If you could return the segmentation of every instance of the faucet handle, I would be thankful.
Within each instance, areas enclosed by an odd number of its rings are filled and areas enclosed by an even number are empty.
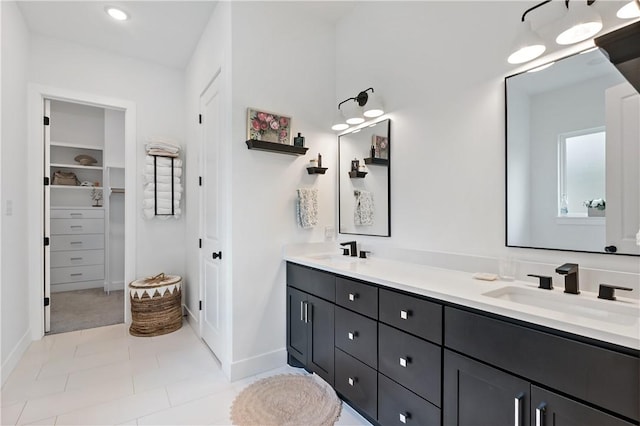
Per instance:
[[[598,298],[608,300],[616,300],[614,293],[616,289],[618,290],[633,291],[632,288],[617,286],[605,284],[599,284],[599,291]]]
[[[553,289],[552,279],[553,278],[549,276],[545,276],[534,274],[528,274],[528,276],[533,277],[539,278],[539,284],[538,288],[542,289],[551,290]]]
[[[342,254],[346,256],[349,256],[350,252],[349,254],[349,248],[343,248],[343,250],[342,248],[343,252]]]
[[[365,259],[367,258],[367,254],[372,253],[369,251],[361,250],[359,256],[360,258]]]

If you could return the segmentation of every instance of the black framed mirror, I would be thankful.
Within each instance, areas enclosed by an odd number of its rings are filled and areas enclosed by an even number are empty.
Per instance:
[[[559,60],[536,72],[525,72],[505,78],[506,102],[506,246],[589,252],[640,255],[640,248],[635,241],[640,225],[640,95],[599,49],[595,48]]]
[[[391,161],[391,145],[390,120],[386,119],[357,128],[338,137],[339,221],[339,233],[388,237],[391,235],[390,175]]]

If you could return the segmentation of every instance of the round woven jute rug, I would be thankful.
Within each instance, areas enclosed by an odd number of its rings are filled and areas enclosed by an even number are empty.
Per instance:
[[[310,376],[290,374],[283,374],[259,380],[241,391],[234,401],[231,408],[231,419],[234,425],[242,426],[251,425],[334,425],[341,413],[341,402],[332,388],[327,384]]]

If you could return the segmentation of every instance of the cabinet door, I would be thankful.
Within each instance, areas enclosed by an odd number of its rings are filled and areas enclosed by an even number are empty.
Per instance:
[[[508,425],[525,426],[529,425],[529,383],[516,377],[467,358],[445,349],[444,363],[443,424],[461,426],[491,426]]]
[[[532,385],[531,388],[531,424],[538,426],[631,426],[632,424],[624,421],[593,408]]]
[[[304,317],[304,305],[307,301],[308,296],[304,293],[293,288],[287,286],[287,347],[289,354],[305,365],[307,364],[307,324]]]
[[[334,385],[334,305],[317,297],[308,295],[308,340],[307,363],[308,367],[331,385]]]

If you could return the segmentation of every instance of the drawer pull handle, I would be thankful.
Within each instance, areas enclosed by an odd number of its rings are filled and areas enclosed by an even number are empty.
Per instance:
[[[71,257],[70,260],[73,261],[80,261],[84,258],[80,257]]]
[[[80,241],[73,241],[69,243],[72,245],[80,245],[83,243]]]
[[[357,378],[353,378],[349,377],[348,379],[348,383],[350,386],[354,386],[357,381]]]
[[[358,294],[351,293],[350,292],[348,297],[349,301],[355,301],[356,298],[358,298]]]
[[[410,413],[399,413],[399,421],[404,424],[406,424],[409,419],[411,418]]]
[[[358,335],[358,333],[354,331],[355,332],[348,332],[348,339],[350,340],[354,340]]]
[[[400,313],[400,318],[404,320],[408,319],[409,313],[409,311],[405,310],[401,310]]]
[[[405,368],[406,368],[410,360],[408,357],[404,358],[401,357],[399,360],[399,365]]]
[[[82,227],[82,225],[71,225],[70,228],[73,229],[81,229]]]
[[[81,213],[76,213],[72,212],[71,214],[70,212],[70,216],[83,216],[83,214]]]
[[[301,301],[300,304],[300,321],[303,322],[307,322],[305,321],[304,306],[305,302],[303,301]]]
[[[514,401],[514,426],[521,426],[521,422],[522,416],[521,411],[521,407],[524,397],[524,392],[523,394],[522,392],[515,396]]]
[[[536,409],[535,420],[535,426],[544,426],[544,418],[546,410],[546,403],[542,402]]]
[[[69,275],[73,277],[76,276],[82,276],[82,273],[73,273]]]

